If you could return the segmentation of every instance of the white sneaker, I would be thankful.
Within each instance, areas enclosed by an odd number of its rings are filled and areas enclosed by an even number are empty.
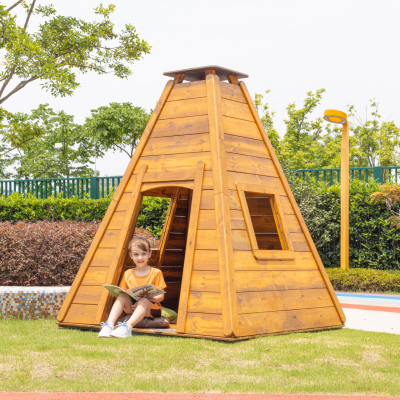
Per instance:
[[[98,338],[107,338],[111,337],[110,334],[114,329],[114,326],[112,322],[108,321],[104,322],[106,323],[102,322],[101,323],[102,328],[99,333]]]
[[[110,333],[111,338],[112,337],[121,338],[127,338],[132,336],[132,331],[127,322],[128,321],[124,321],[123,323],[118,322],[118,327]]]

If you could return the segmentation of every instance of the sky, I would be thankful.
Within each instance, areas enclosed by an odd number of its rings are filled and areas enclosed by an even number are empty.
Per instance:
[[[334,1],[318,0],[245,0],[205,0],[198,2],[183,0],[113,0],[117,10],[112,18],[119,32],[127,22],[136,27],[138,35],[152,46],[151,53],[133,65],[133,73],[128,79],[122,80],[112,75],[87,74],[79,76],[80,86],[71,97],[55,98],[41,89],[40,82],[33,82],[3,104],[7,110],[28,112],[43,103],[49,103],[52,108],[74,115],[76,123],[83,123],[92,109],[114,102],[128,102],[149,110],[154,107],[168,79],[162,72],[208,65],[217,65],[245,73],[250,76],[245,81],[251,95],[271,89],[267,97],[271,110],[275,112],[275,128],[282,137],[285,132],[286,107],[293,101],[300,106],[307,92],[325,88],[326,92],[313,117],[322,116],[324,109],[337,109],[346,111],[348,104],[354,104],[358,112],[364,112],[370,98],[376,98],[383,119],[400,123],[400,23],[400,0],[338,0]],[[60,14],[73,16],[87,20],[96,20],[93,10],[100,2],[92,0],[42,1],[38,4],[53,4]],[[129,161],[126,154],[108,152],[104,158],[96,162],[101,176],[122,175]],[[39,21],[35,19],[30,28],[32,32]],[[7,5],[14,4],[13,0],[1,2]]]

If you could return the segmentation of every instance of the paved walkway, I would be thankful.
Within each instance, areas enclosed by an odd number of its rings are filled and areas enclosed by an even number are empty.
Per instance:
[[[265,395],[263,394],[186,394],[170,393],[166,394],[158,393],[86,393],[79,392],[71,393],[56,393],[52,392],[46,393],[0,393],[0,400],[400,400],[400,397],[371,396],[324,395],[296,395],[292,394],[288,395],[270,394]]]
[[[338,292],[337,295],[346,316],[347,320],[345,324],[346,328],[368,331],[381,332],[387,333],[400,334],[400,295],[394,295],[371,294],[357,293],[348,293]]]

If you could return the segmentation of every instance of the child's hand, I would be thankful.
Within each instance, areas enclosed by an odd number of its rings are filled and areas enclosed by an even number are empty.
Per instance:
[[[131,305],[131,308],[133,312],[137,307],[137,301],[135,304]]]

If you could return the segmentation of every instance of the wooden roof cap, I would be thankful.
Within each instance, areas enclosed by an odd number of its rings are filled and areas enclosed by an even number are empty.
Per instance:
[[[170,77],[174,79],[177,74],[185,74],[184,80],[189,81],[196,81],[205,79],[205,72],[208,70],[214,70],[216,74],[222,82],[228,80],[228,75],[233,75],[240,79],[248,78],[248,75],[246,74],[229,69],[214,65],[206,66],[181,70],[166,72],[162,75]]]

